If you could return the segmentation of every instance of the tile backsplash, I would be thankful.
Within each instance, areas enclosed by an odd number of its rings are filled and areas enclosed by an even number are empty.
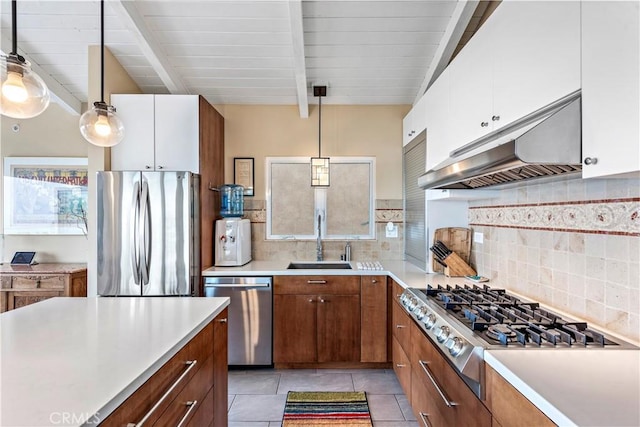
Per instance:
[[[351,240],[351,257],[353,261],[364,260],[397,260],[402,259],[403,249],[403,221],[402,200],[376,200],[376,240]],[[265,240],[266,215],[265,201],[245,198],[245,216],[251,220],[252,238],[252,259],[257,260],[316,260],[316,240]],[[339,260],[344,251],[346,241],[340,240],[322,240],[324,260]],[[398,238],[385,238],[385,225],[390,221],[398,226]]]
[[[514,188],[500,190],[498,198],[471,202],[469,212],[469,222],[474,232],[483,232],[484,244],[473,244],[471,260],[480,274],[490,277],[492,285],[504,287],[579,317],[634,341],[640,342],[640,179],[585,180],[579,179],[566,179],[550,183],[530,184]]]

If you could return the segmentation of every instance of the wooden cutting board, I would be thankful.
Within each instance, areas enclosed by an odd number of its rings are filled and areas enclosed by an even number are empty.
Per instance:
[[[444,228],[435,229],[434,236],[434,241],[439,240],[443,242],[448,248],[456,253],[465,263],[469,263],[471,252],[471,229],[459,227],[448,227]],[[432,259],[432,267],[435,272],[444,273],[444,267]]]

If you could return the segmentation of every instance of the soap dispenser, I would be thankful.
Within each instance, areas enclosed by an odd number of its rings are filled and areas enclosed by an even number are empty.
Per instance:
[[[351,247],[350,242],[347,242],[346,246],[345,247],[345,261],[349,262],[350,260],[351,262]]]

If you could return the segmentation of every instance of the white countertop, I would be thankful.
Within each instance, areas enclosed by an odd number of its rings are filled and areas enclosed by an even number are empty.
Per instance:
[[[308,270],[302,269],[286,269],[291,261],[253,261],[243,266],[235,267],[211,267],[202,271],[202,275],[215,277],[222,276],[271,276],[296,275],[388,275],[404,287],[426,288],[427,284],[454,284],[471,283],[463,278],[450,278],[440,274],[428,274],[414,265],[404,261],[380,261],[384,270],[363,270],[357,269],[357,261],[350,261],[352,269],[312,269]],[[299,262],[316,262],[314,261],[295,261]],[[334,263],[340,261],[324,261]]]
[[[566,349],[568,350],[491,350],[485,352],[485,362],[499,373],[552,420],[560,426],[640,426],[640,351],[630,350]]]
[[[119,298],[53,298],[0,315],[1,352],[0,407],[0,426],[19,426],[80,425],[104,419],[230,303],[228,298],[123,297]]]
[[[640,426],[640,349],[618,349],[516,350],[485,350],[485,361],[550,418],[560,426]],[[233,276],[254,275],[258,276],[327,274],[340,275],[388,275],[403,287],[426,288],[427,284],[440,285],[471,284],[468,280],[461,278],[449,278],[441,274],[428,274],[414,265],[404,261],[382,261],[383,270],[357,270],[352,260],[352,270],[286,270],[289,261],[254,261],[242,267],[214,267],[204,271],[203,276]],[[561,315],[566,314],[549,306]],[[522,296],[510,290],[513,295]],[[489,286],[496,285],[489,282]]]

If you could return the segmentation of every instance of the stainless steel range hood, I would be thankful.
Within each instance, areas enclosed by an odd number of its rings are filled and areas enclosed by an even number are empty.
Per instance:
[[[424,189],[471,189],[503,184],[519,181],[581,172],[581,115],[580,92],[577,91],[503,128],[452,152],[450,159],[419,177],[418,186]]]

